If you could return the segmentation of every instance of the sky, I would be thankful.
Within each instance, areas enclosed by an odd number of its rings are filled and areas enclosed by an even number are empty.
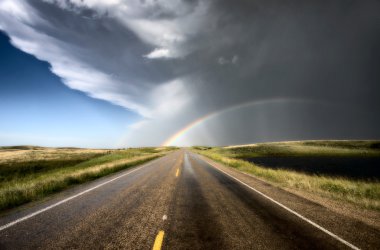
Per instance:
[[[380,15],[380,1],[333,0],[329,1],[311,0],[243,0],[108,0],[0,0],[0,119],[0,145],[24,145],[98,147],[104,148],[170,145],[186,146],[193,145],[227,145],[286,140],[332,139],[380,139]]]

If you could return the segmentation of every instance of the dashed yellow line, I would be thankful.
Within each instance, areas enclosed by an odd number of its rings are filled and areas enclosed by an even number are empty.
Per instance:
[[[176,172],[176,177],[178,177],[180,172],[180,171],[179,167]]]
[[[158,235],[156,236],[154,244],[152,249],[155,250],[161,250],[163,240],[164,236],[164,231],[160,230],[162,231],[159,231]]]

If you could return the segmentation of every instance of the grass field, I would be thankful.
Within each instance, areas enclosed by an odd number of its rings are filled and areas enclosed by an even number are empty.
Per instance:
[[[20,146],[16,147],[0,147],[0,210],[11,208],[31,201],[40,199],[48,195],[62,190],[70,186],[92,180],[117,171],[146,162],[164,155],[176,148],[134,148],[119,150],[86,149],[70,148],[47,148],[27,146]]]
[[[376,210],[380,210],[380,182],[378,178],[380,170],[380,166],[368,166],[374,174],[373,178],[362,179],[338,174],[331,174],[328,170],[328,166],[325,167],[325,172],[317,171],[312,162],[300,169],[295,168],[290,165],[283,168],[260,165],[254,163],[255,159],[269,158],[276,159],[284,159],[288,158],[294,161],[298,158],[304,163],[306,158],[341,159],[348,158],[348,162],[352,159],[362,158],[364,159],[371,158],[375,159],[380,158],[380,141],[299,141],[294,142],[264,143],[240,146],[218,147],[192,147],[196,152],[229,166],[254,175],[277,186],[316,194],[324,197],[349,203],[357,206]],[[359,174],[363,166],[357,166],[359,169]]]
[[[339,156],[344,157],[351,157],[355,156],[366,157],[380,156],[380,141],[336,141],[321,140],[317,141],[298,141],[282,142],[262,143],[240,146],[231,146],[222,148],[219,150],[223,150],[223,153],[233,157],[244,158],[270,156],[295,156],[299,157],[304,156],[330,156],[335,157]]]

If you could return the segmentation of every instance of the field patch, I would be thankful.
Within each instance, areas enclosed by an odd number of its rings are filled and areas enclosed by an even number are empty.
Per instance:
[[[32,201],[40,199],[48,195],[65,189],[73,185],[86,182],[148,161],[162,156],[176,149],[174,148],[133,148],[117,150],[82,149],[72,148],[52,148],[30,147],[9,147],[0,149],[0,210],[8,209]]]
[[[356,205],[356,206],[380,211],[380,185],[379,170],[380,154],[379,141],[299,141],[295,142],[261,143],[255,144],[224,147],[193,147],[194,151],[221,163],[247,173],[253,174],[259,178],[281,187],[293,189],[299,191],[312,193],[327,198]]]

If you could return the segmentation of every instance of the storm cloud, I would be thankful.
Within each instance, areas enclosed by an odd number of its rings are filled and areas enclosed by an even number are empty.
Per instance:
[[[52,72],[60,77],[68,87],[85,92],[92,97],[108,101],[137,113],[141,116],[141,120],[129,128],[120,146],[160,145],[172,135],[190,123],[210,113],[218,112],[217,116],[207,120],[190,130],[174,143],[180,145],[206,144],[213,145],[239,144],[265,141],[311,139],[379,139],[380,73],[380,2],[375,0],[361,1],[334,0],[330,1],[308,0],[304,1],[290,0],[243,1],[179,0],[168,1],[152,0],[122,0],[102,1],[92,0],[42,1],[0,0],[0,28],[10,36],[12,44],[22,50],[50,63]],[[240,108],[230,109],[243,103],[253,103]],[[259,106],[253,101],[263,101]]]

